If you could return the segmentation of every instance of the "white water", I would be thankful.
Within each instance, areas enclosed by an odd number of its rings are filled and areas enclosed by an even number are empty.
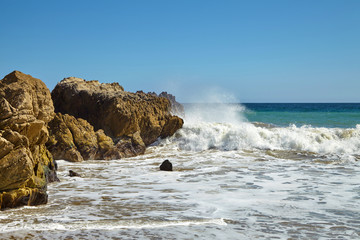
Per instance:
[[[12,209],[0,213],[0,238],[35,239],[235,239],[360,239],[360,187],[359,182],[360,168],[358,163],[359,145],[359,126],[355,129],[334,129],[290,126],[286,128],[266,127],[256,126],[241,119],[232,117],[228,109],[223,113],[217,111],[207,116],[200,113],[188,116],[184,128],[171,138],[160,141],[148,149],[145,155],[128,159],[105,161],[89,161],[81,163],[58,162],[60,182],[49,185],[49,203],[43,206]],[[174,165],[174,172],[162,172],[157,169],[164,159],[169,159]],[[68,176],[69,168],[81,174],[82,178],[72,178]],[[220,116],[230,116],[234,121],[215,121]]]
[[[355,156],[360,154],[360,124],[354,129],[326,128],[315,128],[308,126],[297,127],[294,125],[284,128],[276,127],[266,127],[256,126],[253,124],[245,122],[234,125],[235,124],[217,123],[201,122],[197,123],[186,124],[175,136],[168,140],[168,142],[177,142],[180,149],[191,151],[202,151],[212,149],[218,149],[223,151],[236,150],[272,150],[293,151],[308,152],[325,155],[342,155],[346,154]]]

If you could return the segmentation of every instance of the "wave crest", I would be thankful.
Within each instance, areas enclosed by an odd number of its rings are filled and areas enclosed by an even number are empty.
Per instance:
[[[212,149],[227,151],[232,150],[251,150],[255,149],[266,150],[304,151],[322,154],[360,154],[360,124],[353,128],[344,129],[338,128],[316,128],[309,126],[298,127],[294,125],[287,127],[268,127],[264,125],[254,124],[245,122],[237,124],[204,122],[193,122],[185,125],[179,132],[169,140],[177,143],[180,149],[190,151],[202,151]]]

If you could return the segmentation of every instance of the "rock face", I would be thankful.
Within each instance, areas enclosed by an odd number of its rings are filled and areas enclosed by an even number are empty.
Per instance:
[[[46,203],[47,201],[46,187],[48,182],[54,181],[58,180],[55,171],[56,165],[50,153],[44,146],[48,139],[48,134],[47,125],[52,119],[54,115],[54,110],[51,97],[50,92],[44,83],[40,80],[22,73],[18,71],[14,71],[0,81],[0,209],[25,205],[34,205]]]
[[[141,92],[135,93],[126,92],[118,83],[106,84],[102,84],[97,81],[86,81],[82,79],[70,77],[59,82],[51,94],[54,102],[55,111],[64,114],[69,114],[86,120],[93,126],[95,130],[103,129],[105,134],[113,139],[115,145],[120,142],[125,152],[130,143],[135,146],[145,146],[154,142],[160,137],[164,138],[173,135],[183,124],[183,120],[176,116],[170,115],[170,102],[166,99]]]
[[[54,118],[49,124],[50,136],[49,140],[46,145],[55,159],[62,159],[75,162],[92,159],[121,159],[119,158],[134,156],[143,153],[145,149],[145,145],[141,142],[141,143],[134,141],[134,138],[119,138],[116,143],[109,137],[104,132],[102,129],[95,132],[93,127],[90,123],[83,119],[74,117],[66,114],[57,113]]]

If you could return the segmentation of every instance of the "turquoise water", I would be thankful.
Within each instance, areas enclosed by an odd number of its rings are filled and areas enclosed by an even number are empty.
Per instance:
[[[336,127],[341,128],[355,128],[360,122],[360,103],[248,103],[242,104],[246,109],[241,112],[250,122],[259,122],[271,124],[284,127],[294,123],[297,126],[310,125],[314,127],[325,127],[332,128]]]

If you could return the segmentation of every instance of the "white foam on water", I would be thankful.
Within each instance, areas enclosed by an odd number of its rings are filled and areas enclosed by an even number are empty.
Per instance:
[[[201,239],[224,237],[234,239],[240,236],[250,238],[292,237],[297,238],[334,238],[334,236],[357,236],[360,223],[358,219],[360,195],[357,181],[360,170],[355,164],[331,165],[276,159],[265,161],[257,161],[258,153],[248,155],[244,152],[212,150],[201,152],[191,152],[180,150],[181,155],[174,154],[174,149],[166,150],[166,146],[154,146],[149,148],[147,154],[130,159],[107,161],[91,161],[79,163],[58,162],[61,182],[49,184],[49,204],[32,208],[22,208],[1,212],[11,220],[0,218],[0,237],[18,236],[19,231],[26,231],[37,237],[41,234],[35,231],[47,232],[65,236],[99,236],[105,238],[121,232],[126,233],[129,239],[134,238],[140,232],[161,238],[182,239],[195,238],[199,235]],[[163,158],[168,158],[174,165],[174,172],[164,172],[157,170]],[[68,177],[66,174],[69,168],[82,174],[82,179]]]
[[[162,141],[166,144],[173,142],[179,149],[189,151],[204,151],[214,149],[223,151],[242,150],[275,150],[286,151],[309,152],[317,154],[326,155],[356,156],[360,154],[360,124],[353,128],[326,128],[307,126],[296,127],[294,124],[287,127],[279,127],[258,123],[249,123],[243,115],[245,107],[239,104],[228,104],[219,103],[215,104],[200,104],[192,105],[186,109],[185,125],[173,137]]]
[[[327,128],[315,128],[308,126],[297,127],[294,125],[284,128],[277,127],[271,128],[259,127],[249,123],[243,123],[235,125],[231,124],[202,122],[198,123],[185,124],[183,128],[178,131],[170,140],[176,142],[180,149],[191,151],[202,151],[212,149],[216,149],[225,151],[250,149],[276,150],[305,151],[322,154],[360,154],[360,124],[353,129]]]
[[[184,128],[178,131],[173,137],[162,140],[147,149],[145,154],[134,158],[106,161],[89,161],[78,163],[58,161],[60,182],[48,185],[49,203],[43,206],[13,209],[0,213],[0,238],[21,237],[24,231],[29,232],[36,238],[45,237],[49,239],[55,236],[63,240],[67,237],[80,238],[90,236],[94,239],[118,238],[131,239],[137,238],[190,239],[268,239],[272,238],[317,239],[334,239],[339,238],[356,239],[360,237],[359,211],[360,207],[360,189],[358,182],[360,167],[357,161],[345,161],[350,157],[359,154],[359,138],[360,125],[353,129],[338,129],[288,126],[284,128],[260,126],[240,120],[222,122],[202,116],[185,121]],[[340,160],[333,164],[304,160],[295,161],[290,158],[280,158],[276,155],[266,154],[269,149],[296,153],[305,151],[323,156],[335,155]],[[174,172],[159,171],[159,166],[164,159],[169,159],[173,164]],[[72,178],[68,176],[69,168],[81,174],[82,178]]]
[[[138,223],[131,221],[90,221],[88,220],[80,222],[78,221],[74,221],[66,223],[42,223],[34,225],[35,224],[21,224],[20,223],[21,227],[18,226],[15,228],[11,226],[4,226],[0,227],[0,231],[4,233],[7,232],[11,232],[20,228],[21,230],[42,231],[59,230],[64,231],[87,230],[106,230],[127,229],[160,228],[172,227],[179,226],[202,225],[214,225],[225,226],[227,225],[224,219],[218,218],[220,219],[204,219],[194,220],[172,221],[155,221],[147,223]]]

